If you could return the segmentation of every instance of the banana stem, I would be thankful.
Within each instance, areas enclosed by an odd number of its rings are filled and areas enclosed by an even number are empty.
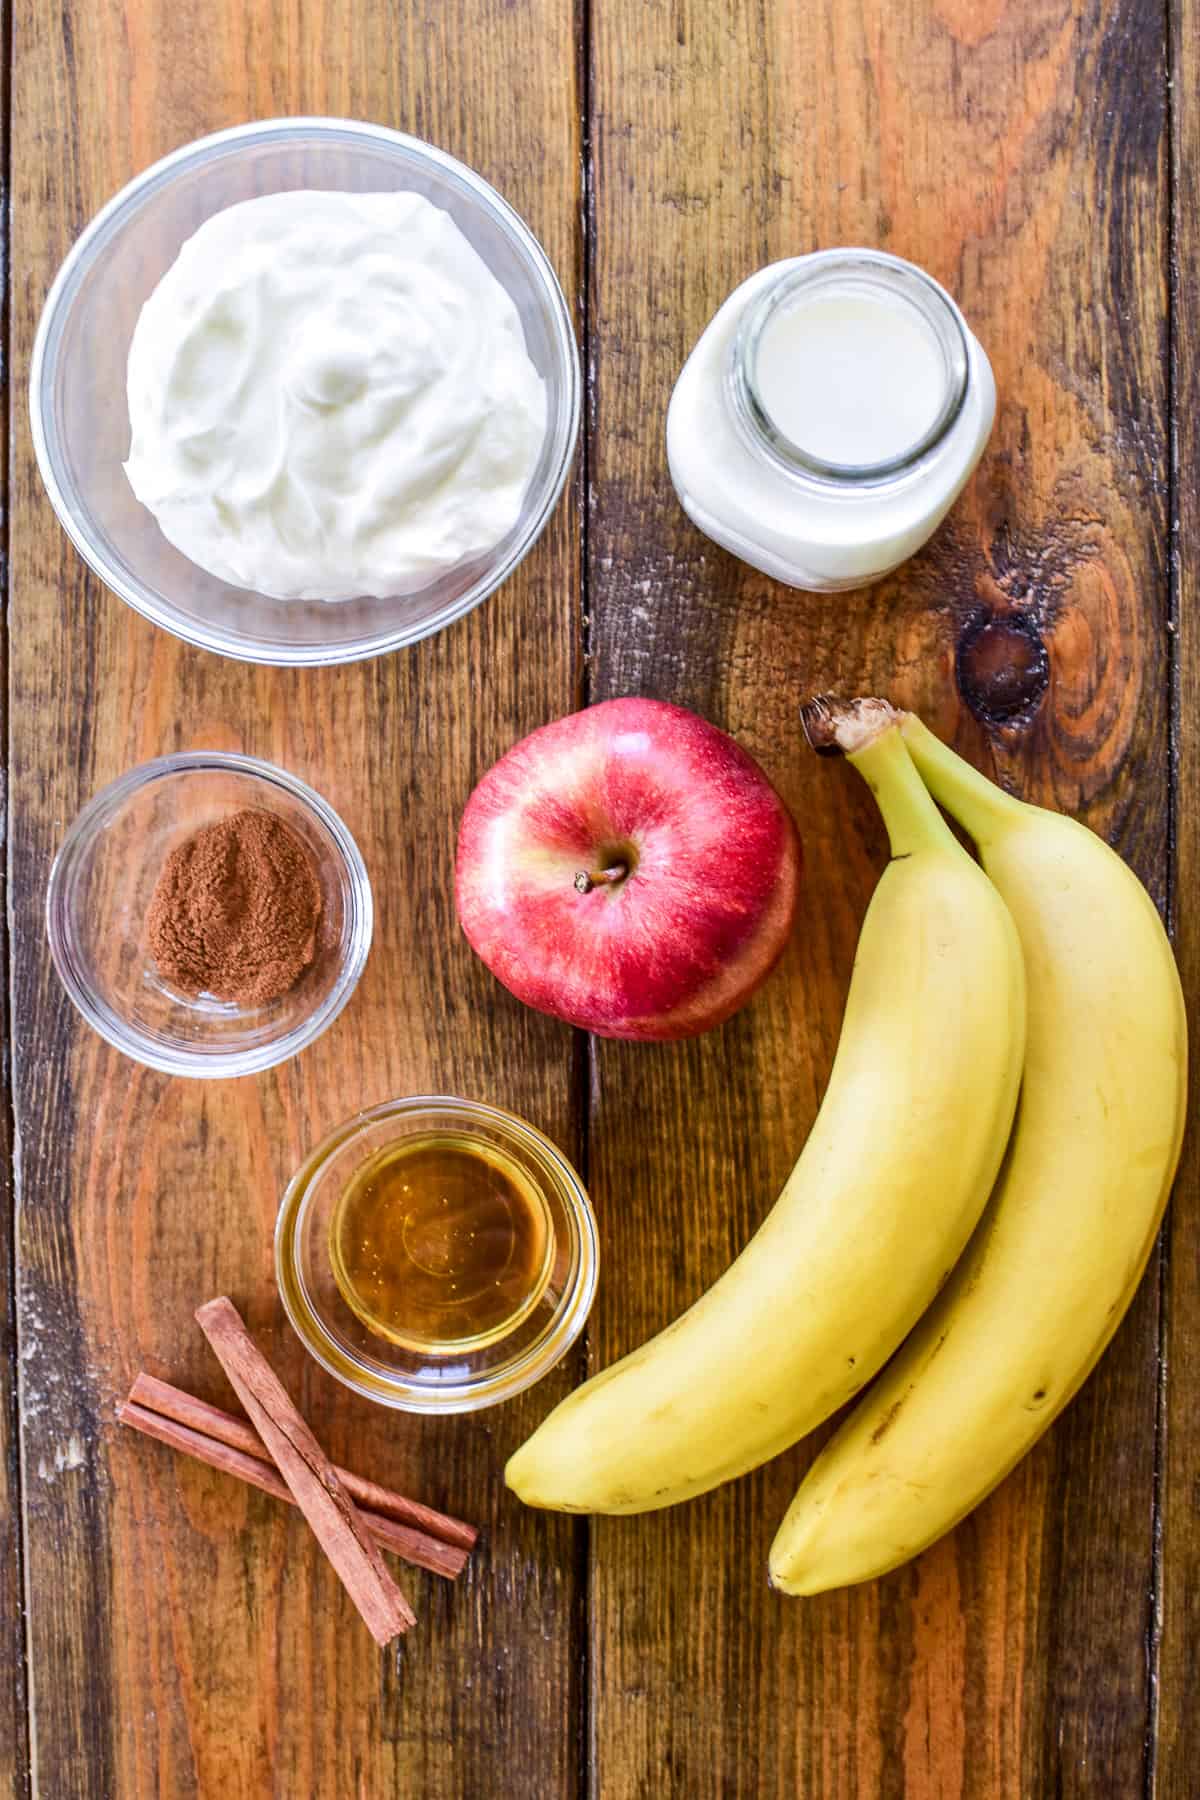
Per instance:
[[[896,724],[891,723],[877,735],[849,753],[848,758],[865,780],[875,797],[887,829],[893,858],[905,857],[918,849],[950,846],[961,852],[961,848],[932,800]]]
[[[981,846],[991,842],[1025,810],[1023,803],[1007,794],[934,735],[914,713],[901,715],[901,731],[914,763],[929,791]]]

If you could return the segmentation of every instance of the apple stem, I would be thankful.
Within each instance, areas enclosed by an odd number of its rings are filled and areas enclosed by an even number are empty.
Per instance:
[[[585,894],[600,886],[617,886],[624,880],[629,871],[625,863],[619,862],[605,869],[594,871],[581,871],[575,876],[574,885],[577,892]]]

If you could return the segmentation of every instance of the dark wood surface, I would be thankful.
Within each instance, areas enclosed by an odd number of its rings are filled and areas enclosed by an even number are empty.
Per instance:
[[[14,1236],[11,1081],[11,1057],[0,1062],[0,1356],[0,1793],[23,1795],[29,1790],[28,1733],[25,1676],[25,1627],[21,1548],[20,1428],[17,1387],[18,1353]],[[6,204],[0,216],[0,267],[3,271],[3,295],[0,301],[0,370],[5,428],[0,431],[0,475],[7,498],[9,463],[9,312],[8,213]],[[0,1041],[9,1044],[9,953],[7,915],[8,881],[5,857],[5,911],[0,923]],[[5,198],[9,190],[10,149],[8,81],[0,87],[0,153],[3,157]],[[0,716],[7,741],[8,713],[7,668],[8,638],[6,622],[0,626],[0,665],[5,675],[0,696]],[[7,0],[0,0],[0,41],[9,44],[10,16]],[[8,504],[0,521],[0,543],[8,560]]]
[[[1027,795],[1076,812],[1114,841],[1175,920],[1190,998],[1200,982],[1196,581],[1200,399],[1196,331],[1200,157],[1194,3],[956,0],[719,6],[537,0],[366,0],[351,10],[327,0],[16,0],[13,16],[7,667],[12,1030],[0,1127],[4,1277],[0,1292],[0,1792],[52,1796],[318,1795],[683,1797],[1182,1796],[1196,1793],[1200,1574],[1200,1269],[1193,1143],[1165,1242],[1117,1339],[1081,1397],[1013,1477],[951,1538],[885,1581],[809,1603],[772,1598],[762,1577],[768,1543],[811,1448],[677,1512],[587,1525],[522,1512],[499,1482],[504,1455],[572,1382],[663,1324],[717,1274],[769,1207],[814,1114],[833,1054],[858,925],[884,856],[880,829],[851,771],[814,760],[798,740],[797,703],[815,687],[887,691]],[[33,331],[52,273],[86,219],[134,172],[189,137],[249,117],[308,110],[366,117],[429,136],[495,181],[544,240],[575,307],[590,386],[574,490],[519,575],[468,621],[410,652],[343,671],[287,674],[223,663],[156,633],[84,574],[40,491],[24,396]],[[580,702],[634,691],[688,703],[738,735],[781,785],[805,833],[809,877],[789,958],[754,1004],[717,1033],[677,1047],[588,1044],[501,992],[455,934],[449,881],[457,816],[475,778],[516,736]],[[665,404],[682,358],[728,288],[769,258],[838,242],[875,243],[921,262],[954,290],[993,358],[1002,399],[981,471],[929,549],[878,588],[829,600],[791,594],[723,555],[690,527],[671,492],[662,440]],[[188,745],[246,748],[306,775],[348,819],[373,869],[379,913],[377,944],[356,1001],[326,1038],[288,1068],[238,1084],[177,1083],[127,1064],[87,1032],[56,985],[41,931],[45,875],[64,826],[94,789],[146,756]],[[603,1287],[585,1349],[542,1388],[475,1422],[382,1419],[309,1365],[284,1326],[271,1281],[270,1236],[279,1189],[307,1146],[358,1105],[427,1086],[492,1098],[534,1118],[586,1169],[603,1236]],[[228,1404],[190,1313],[221,1289],[238,1301],[333,1457],[485,1525],[486,1547],[457,1589],[405,1570],[420,1624],[399,1652],[380,1657],[294,1514],[115,1428],[114,1405],[142,1364]]]
[[[1200,991],[1200,910],[1195,903],[1200,872],[1200,321],[1200,197],[1195,173],[1200,169],[1200,12],[1193,0],[1183,0],[1172,13],[1171,143],[1173,248],[1170,323],[1174,442],[1171,463],[1171,558],[1175,643],[1172,917],[1186,993],[1192,1003],[1191,1076],[1193,1096],[1200,1085],[1200,1027],[1195,1018],[1195,997]],[[1200,1141],[1194,1128],[1185,1140],[1181,1166],[1164,1234],[1160,1489],[1155,1510],[1161,1525],[1160,1572],[1156,1592],[1158,1704],[1149,1734],[1156,1755],[1157,1792],[1166,1800],[1190,1800],[1200,1784]]]
[[[591,1165],[600,1197],[622,1196],[607,1238],[625,1279],[606,1285],[591,1339],[601,1365],[669,1318],[716,1275],[777,1192],[810,1121],[830,1064],[858,925],[881,863],[880,828],[852,772],[815,763],[796,731],[797,702],[813,688],[887,692],[1033,798],[1071,809],[1115,841],[1160,899],[1166,897],[1168,821],[1164,42],[1155,12],[913,5],[765,9],[772,55],[762,55],[763,15],[695,11],[682,34],[673,10],[611,3],[594,8],[596,238],[590,312],[595,403],[588,566],[594,694],[647,690],[696,706],[730,727],[761,757],[803,822],[811,869],[790,964],[752,1009],[686,1050],[636,1057],[599,1045]],[[771,1534],[812,1451],[804,1448],[677,1515],[596,1525],[591,1580],[598,1764],[618,1793],[1133,1794],[1142,1790],[1149,1705],[1158,1352],[1157,1272],[1152,1271],[1112,1353],[1077,1404],[1011,1480],[953,1537],[892,1578],[795,1608],[781,1607],[760,1581]],[[673,504],[656,401],[724,293],[768,258],[835,242],[875,242],[925,265],[955,291],[993,359],[1001,398],[995,433],[978,479],[926,553],[865,595],[821,601],[786,594],[704,542]],[[1002,673],[1023,667],[1028,642],[1045,646],[1049,675],[1018,724],[997,730],[994,713],[1011,699],[978,643],[986,630]]]
[[[36,319],[50,274],[90,214],[137,169],[204,130],[278,111],[363,115],[422,131],[499,183],[542,236],[572,297],[576,289],[581,114],[571,20],[557,4],[356,7],[354,23],[334,4],[82,1],[61,11],[30,4],[18,16],[13,101],[13,412],[10,633],[15,1108],[22,1142],[17,1234],[29,1683],[38,1791],[47,1796],[470,1795],[482,1771],[519,1770],[531,1794],[573,1793],[579,1785],[578,1528],[506,1502],[497,1471],[551,1397],[542,1392],[472,1422],[400,1420],[353,1399],[310,1363],[282,1321],[270,1267],[277,1196],[306,1149],[361,1104],[430,1089],[490,1096],[530,1117],[576,1155],[581,1127],[570,1032],[505,1000],[454,928],[450,883],[457,815],[472,784],[522,727],[569,710],[577,695],[580,564],[575,510],[568,501],[523,572],[470,620],[412,653],[348,669],[300,674],[257,670],[187,649],[145,624],[86,575],[47,511],[30,448],[23,386]],[[225,1084],[166,1080],[114,1055],[75,1019],[47,961],[40,908],[50,859],[65,824],[96,787],[152,754],[194,744],[260,753],[312,780],[351,826],[375,878],[378,935],[352,1010],[303,1058],[261,1078]],[[382,1658],[295,1513],[119,1429],[113,1408],[140,1366],[228,1405],[230,1397],[191,1315],[196,1303],[220,1291],[232,1295],[333,1458],[486,1527],[487,1544],[460,1587],[404,1570],[420,1638]],[[560,1394],[576,1372],[566,1366],[550,1384]]]

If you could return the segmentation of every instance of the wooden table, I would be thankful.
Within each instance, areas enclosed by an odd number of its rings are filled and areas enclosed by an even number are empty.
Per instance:
[[[800,741],[796,706],[813,688],[889,692],[1024,794],[1078,813],[1121,849],[1173,920],[1191,994],[1200,978],[1200,595],[1197,0],[817,0],[817,4],[615,0],[11,0],[11,465],[8,470],[9,997],[0,1345],[0,1782],[12,1795],[87,1796],[645,1797],[1192,1796],[1200,1789],[1200,1565],[1195,1438],[1200,1419],[1200,1290],[1195,1137],[1163,1245],[1103,1367],[1037,1451],[953,1537],[889,1580],[802,1604],[767,1593],[765,1550],[812,1446],[679,1512],[592,1524],[524,1513],[500,1485],[503,1457],[571,1384],[663,1324],[717,1274],[764,1213],[802,1142],[830,1067],[857,929],[884,853],[878,824],[851,771],[814,760]],[[356,115],[427,136],[484,172],[540,233],[572,301],[589,379],[586,431],[570,496],[520,573],[472,618],[409,653],[323,674],[264,671],[203,655],[152,629],[86,575],[40,491],[24,398],[35,323],[53,271],[92,212],[139,169],[186,140],[229,123],[287,112]],[[777,779],[803,826],[810,870],[791,954],[759,999],[724,1029],[691,1044],[648,1048],[584,1041],[501,992],[455,931],[450,890],[456,819],[475,779],[519,734],[586,701],[632,692],[685,702],[736,733]],[[993,358],[1001,394],[996,430],[978,475],[930,549],[878,588],[830,600],[789,593],[719,552],[687,524],[666,475],[663,412],[681,360],[725,292],[769,258],[836,243],[874,243],[919,261],[953,289]],[[41,926],[45,876],[65,825],[93,790],[145,757],[186,746],[240,747],[313,780],[358,834],[377,885],[377,945],[354,1005],[312,1051],[271,1075],[224,1085],[168,1080],[121,1060],[77,1019],[51,971]],[[271,1231],[280,1188],[306,1147],[359,1104],[431,1087],[495,1099],[533,1118],[586,1170],[603,1234],[603,1287],[584,1349],[534,1393],[470,1422],[381,1417],[308,1363],[283,1322],[272,1282]],[[113,1407],[139,1365],[227,1398],[190,1313],[217,1290],[232,1292],[334,1456],[486,1525],[486,1548],[457,1589],[409,1576],[421,1623],[398,1657],[378,1655],[300,1521],[279,1505],[118,1430]]]

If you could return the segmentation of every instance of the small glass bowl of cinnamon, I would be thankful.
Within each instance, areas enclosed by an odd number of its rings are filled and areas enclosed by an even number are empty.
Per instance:
[[[351,997],[373,937],[373,905],[367,871],[351,834],[333,809],[307,785],[273,765],[237,753],[183,752],[134,768],[95,796],[71,825],[53,866],[47,894],[47,930],[54,963],[68,994],[89,1024],[114,1047],[139,1062],[168,1074],[225,1078],[265,1070],[299,1053],[332,1023]]]

